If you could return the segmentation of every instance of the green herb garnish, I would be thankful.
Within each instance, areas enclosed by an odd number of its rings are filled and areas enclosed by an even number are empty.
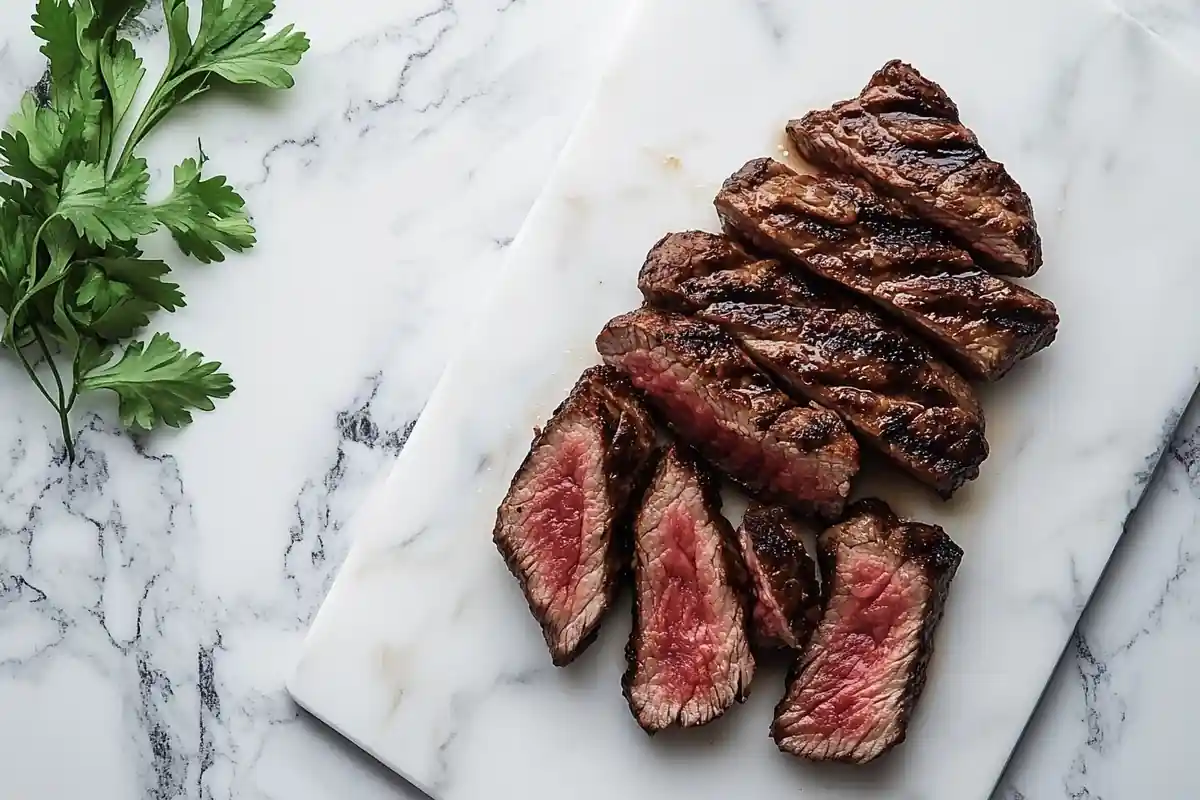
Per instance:
[[[146,71],[130,40],[121,37],[122,27],[144,8],[147,0],[38,0],[32,28],[49,63],[47,79],[25,95],[0,137],[0,241],[0,309],[5,317],[1,344],[18,358],[35,386],[58,413],[69,460],[75,460],[69,413],[80,394],[106,389],[118,394],[121,423],[133,431],[188,424],[192,410],[212,410],[214,399],[225,398],[235,389],[229,377],[197,352],[188,353],[166,334],[127,343],[118,358],[115,350],[137,334],[157,310],[172,311],[186,304],[177,284],[166,280],[170,267],[163,261],[143,258],[137,239],[165,226],[182,252],[208,264],[255,245],[255,233],[242,199],[222,177],[201,177],[206,158],[187,158],[175,168],[172,192],[160,202],[147,202],[147,163],[134,154],[138,145],[172,109],[220,84],[250,84],[283,89],[294,84],[290,71],[310,45],[304,35],[288,26],[268,36],[263,27],[274,11],[274,0],[201,0],[197,36],[191,38],[187,0],[162,0],[170,48],[167,66],[137,118],[132,103]]]

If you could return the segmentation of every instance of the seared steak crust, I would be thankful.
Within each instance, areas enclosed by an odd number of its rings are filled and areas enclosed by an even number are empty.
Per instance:
[[[751,626],[755,642],[759,647],[800,649],[806,644],[821,616],[821,595],[814,564],[803,543],[801,524],[781,507],[753,503],[746,512],[738,532],[738,543],[749,577],[754,601]]]
[[[724,183],[715,204],[727,229],[765,251],[799,265],[878,304],[890,314],[935,342],[956,365],[971,376],[993,381],[1007,372],[1016,362],[1051,344],[1057,332],[1058,316],[1053,304],[1030,291],[978,269],[968,254],[938,230],[907,212],[899,202],[880,195],[858,179],[829,174],[802,176],[781,163],[765,158],[751,161]]]
[[[758,369],[728,334],[710,323],[651,309],[641,309],[612,319],[597,338],[597,347],[605,362],[622,370],[684,442],[692,445],[705,459],[755,494],[785,504],[802,513],[814,513],[831,518],[839,516],[860,463],[857,444],[837,415],[817,405],[797,406]]]
[[[887,327],[871,312],[858,309],[834,310],[808,307],[717,303],[701,312],[701,318],[719,323],[736,336],[754,360],[777,377],[793,393],[807,397],[839,413],[854,430],[901,467],[948,499],[964,482],[976,478],[988,454],[983,415],[973,391],[964,379],[901,331]]]
[[[668,234],[658,241],[649,252],[638,277],[638,287],[649,304],[668,310],[685,312],[693,310],[688,292],[683,291],[682,284],[716,271],[739,268],[754,260],[726,236],[693,230]]]
[[[772,735],[782,750],[809,759],[866,763],[902,742],[912,713],[924,686],[935,633],[962,551],[939,527],[898,519],[883,501],[867,500],[852,505],[845,521],[826,530],[819,539],[819,556],[829,598],[823,618],[804,653],[793,666],[786,696],[777,707]]]
[[[746,635],[741,587],[742,569],[733,546],[733,532],[720,512],[720,500],[713,477],[688,453],[675,446],[661,458],[634,524],[634,566],[635,586],[634,625],[627,649],[628,668],[623,680],[624,692],[638,725],[651,734],[672,725],[690,727],[705,724],[748,696],[755,665]]]
[[[719,324],[735,336],[748,354],[790,392],[836,411],[856,432],[920,480],[948,497],[965,481],[978,477],[979,466],[988,454],[982,411],[970,385],[922,342],[898,325],[835,287],[800,276],[773,260],[753,261],[745,253],[735,260],[736,246],[725,237],[708,234],[688,233],[668,235],[669,247],[656,246],[646,263],[654,263],[655,287],[671,286],[670,292],[656,291],[646,294],[652,302],[666,298],[674,307],[697,311],[700,318]]]
[[[1018,276],[1032,275],[1042,264],[1042,249],[1030,200],[1001,164],[988,158],[973,132],[961,123],[957,107],[940,86],[924,77],[909,64],[893,60],[877,71],[857,98],[839,103],[827,110],[812,111],[787,125],[788,133],[806,159],[854,173],[869,181],[879,191],[901,200],[919,215],[954,232],[993,272]]]
[[[615,594],[627,547],[628,527],[638,492],[648,475],[656,440],[653,423],[625,376],[608,366],[586,369],[572,391],[533,442],[498,511],[493,539],[511,572],[519,580],[534,618],[540,623],[554,665],[569,664],[590,644]]]

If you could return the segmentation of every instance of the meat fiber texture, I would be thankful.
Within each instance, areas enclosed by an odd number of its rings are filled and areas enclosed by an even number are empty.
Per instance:
[[[898,519],[883,501],[867,500],[853,504],[845,521],[826,530],[819,539],[819,555],[829,597],[824,615],[808,647],[793,667],[786,696],[777,707],[772,735],[782,750],[809,759],[865,763],[878,757],[904,740],[907,726],[924,686],[936,630],[962,551],[939,527]]]
[[[802,276],[773,260],[754,260],[726,236],[692,231],[667,235],[649,252],[638,283],[649,302],[695,312],[699,318],[716,323],[735,337],[750,357],[794,397],[814,401],[838,413],[853,430],[913,476],[948,497],[966,481],[975,478],[988,452],[982,410],[971,386],[920,339],[847,292]]]
[[[696,449],[705,460],[758,496],[787,505],[800,512],[835,519],[840,515],[859,466],[859,447],[837,414],[817,405],[799,406],[773,385],[769,379],[718,326],[676,314],[644,308],[612,319],[597,337],[597,347],[605,362],[623,371],[682,440]]]
[[[805,547],[803,540],[804,525],[781,507],[754,503],[747,509],[737,533],[740,551],[748,576],[748,581],[753,599],[751,627],[755,644],[764,649],[780,648],[798,650],[807,643],[821,615],[821,594],[815,566]]]
[[[727,230],[764,251],[861,296],[937,346],[953,364],[971,377],[996,381],[1021,360],[1048,346],[1056,336],[1059,315],[1051,302],[1022,287],[992,275],[977,266],[970,255],[941,230],[910,213],[900,202],[879,194],[860,179],[832,174],[801,174],[767,157],[750,161],[724,183],[714,203]]]
[[[541,627],[554,664],[568,665],[589,645],[614,597],[628,542],[628,528],[639,493],[650,470],[656,439],[652,421],[626,378],[610,367],[594,367],[585,371],[568,397],[537,436],[499,508],[493,538],[508,567],[520,583],[531,611]]]
[[[690,727],[706,724],[747,697],[756,665],[746,635],[741,581],[743,577],[729,524],[720,513],[720,499],[713,479],[692,455],[676,445],[662,457],[635,521],[633,561],[635,580],[634,626],[627,649],[628,667],[623,683],[629,706],[639,725],[650,734],[671,726]]]
[[[893,59],[878,70],[857,98],[839,103],[827,110],[812,111],[788,124],[788,134],[808,160],[841,169],[869,180],[877,190],[898,199],[922,217],[951,231],[995,273],[1019,276],[1030,276],[1042,265],[1042,248],[1030,200],[1002,165],[988,157],[971,130],[961,123],[957,107],[942,88],[905,63]]]

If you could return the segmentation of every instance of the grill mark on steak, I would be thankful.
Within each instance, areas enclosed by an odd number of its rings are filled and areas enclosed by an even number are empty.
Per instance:
[[[970,376],[992,381],[1002,376],[1018,361],[1048,346],[1055,337],[1059,317],[1051,301],[977,268],[969,255],[934,227],[908,213],[899,202],[879,194],[857,179],[829,174],[801,175],[779,162],[766,158],[752,160],[725,182],[714,203],[727,229],[757,247],[867,298],[938,345],[956,365]]]
[[[657,307],[673,311],[691,311],[690,292],[683,290],[682,284],[717,271],[735,269],[754,260],[728,237],[700,231],[687,231],[678,233],[669,233],[657,242],[649,252],[638,277],[638,286],[647,302]]]
[[[1018,276],[1030,276],[1042,265],[1042,248],[1030,199],[1001,164],[988,158],[973,132],[961,123],[958,109],[939,85],[925,78],[914,67],[894,59],[877,71],[857,98],[837,103],[830,109],[813,111],[787,125],[788,134],[805,158],[858,175],[871,183],[879,191],[901,200],[919,215],[954,232],[993,272]]]
[[[819,556],[829,599],[823,617],[804,654],[794,663],[786,695],[777,707],[772,734],[781,750],[809,759],[866,763],[903,741],[909,720],[924,686],[936,628],[943,613],[945,600],[963,552],[939,527],[898,519],[882,500],[865,500],[852,505],[844,522],[826,530],[819,539]]]
[[[669,235],[652,250],[646,264],[653,264],[654,286],[642,288],[650,302],[664,301],[720,325],[736,337],[753,360],[776,377],[788,391],[836,411],[860,435],[911,474],[948,498],[966,480],[974,479],[988,453],[982,410],[972,389],[962,377],[934,355],[926,345],[883,316],[835,288],[797,275],[773,260],[755,261],[742,252],[737,259],[728,256],[737,247],[724,236],[690,232]]]
[[[613,601],[627,548],[628,528],[635,496],[647,477],[657,439],[652,421],[625,376],[608,366],[587,369],[534,441],[498,510],[493,539],[510,570],[520,583],[533,616],[539,622],[554,665],[563,666],[575,659],[593,640],[603,616]]]
[[[740,552],[748,574],[754,601],[752,609],[751,624],[755,642],[759,647],[799,649],[806,644],[821,616],[821,595],[814,564],[803,544],[801,523],[780,507],[753,503],[746,512],[737,533]]]
[[[662,457],[634,523],[634,565],[635,587],[634,625],[627,649],[628,668],[622,686],[637,723],[650,734],[674,725],[688,727],[706,724],[748,696],[755,665],[745,633],[743,601],[738,584],[741,569],[736,551],[732,549],[733,532],[720,512],[720,499],[712,476],[689,454],[674,446]]]
[[[597,347],[605,362],[623,371],[682,440],[692,446],[708,461],[753,494],[788,505],[799,512],[835,518],[841,513],[860,460],[857,444],[837,415],[819,405],[798,406],[779,390],[720,327],[680,315],[646,308],[611,319],[597,338]]]
[[[777,303],[803,304],[817,301],[829,293],[826,287],[818,289],[811,282],[795,277],[773,260],[758,259],[748,253],[733,239],[726,235],[693,230],[668,234],[651,249],[639,275],[638,286],[648,304],[661,309],[692,314],[716,302]]]
[[[718,303],[700,313],[704,319],[720,323],[737,336],[753,359],[778,377],[792,392],[809,398],[839,413],[861,436],[905,470],[947,499],[965,482],[977,478],[988,451],[982,412],[968,383],[947,366],[934,359],[927,349],[896,331],[875,327],[870,315],[851,310],[836,314],[798,307]]]

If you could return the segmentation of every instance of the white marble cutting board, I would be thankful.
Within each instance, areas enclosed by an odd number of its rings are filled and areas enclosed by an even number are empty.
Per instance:
[[[1200,84],[1143,30],[1103,2],[1079,0],[942,3],[938,0],[645,0],[615,63],[513,249],[503,286],[482,313],[466,314],[476,329],[435,392],[393,473],[356,519],[356,544],[311,631],[289,690],[302,705],[438,799],[667,797],[712,798],[779,796],[983,800],[1001,771],[1197,380],[1200,357],[1200,227],[1194,187],[1200,184]],[[943,525],[966,551],[940,633],[928,688],[902,748],[866,768],[806,764],[778,754],[767,735],[771,709],[783,690],[779,669],[761,670],[750,702],[705,729],[645,737],[631,719],[618,687],[629,612],[623,603],[587,655],[569,669],[556,670],[489,536],[496,507],[531,435],[595,356],[591,341],[606,319],[640,302],[633,280],[646,249],[668,229],[717,226],[710,202],[721,180],[751,157],[782,154],[782,124],[790,117],[856,93],[874,69],[891,57],[904,58],[944,85],[993,157],[1003,160],[1033,198],[1045,244],[1046,266],[1028,284],[1057,302],[1063,321],[1058,342],[983,394],[992,452],[981,477],[946,505],[898,480],[883,490],[899,511]]]

